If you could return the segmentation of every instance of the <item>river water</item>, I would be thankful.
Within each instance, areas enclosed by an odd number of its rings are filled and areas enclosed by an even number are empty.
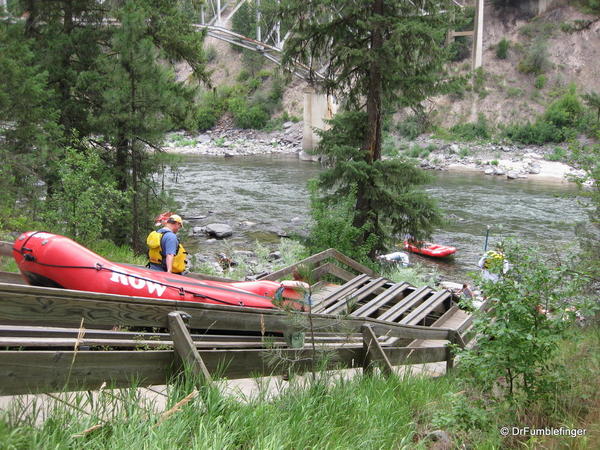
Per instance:
[[[277,243],[280,234],[303,231],[307,228],[309,207],[307,181],[317,176],[321,169],[318,164],[299,160],[293,155],[262,155],[239,158],[231,158],[200,156],[185,156],[177,174],[170,174],[165,180],[166,188],[182,207],[177,211],[191,223],[185,233],[191,233],[192,226],[201,226],[211,223],[226,223],[232,226],[235,235],[223,241],[208,240],[203,234],[184,236],[184,242],[191,251],[211,255],[217,252],[250,249],[256,240],[265,245]],[[567,246],[574,241],[575,223],[586,220],[586,215],[573,196],[577,187],[567,183],[534,181],[529,179],[511,180],[474,173],[435,172],[433,182],[425,188],[436,199],[446,214],[447,221],[433,236],[434,242],[455,246],[458,250],[454,258],[447,261],[436,261],[411,255],[411,260],[435,266],[443,272],[461,278],[468,272],[476,269],[476,263],[482,253],[487,226],[490,226],[490,244],[509,236],[515,237],[528,246],[538,248],[546,254]]]

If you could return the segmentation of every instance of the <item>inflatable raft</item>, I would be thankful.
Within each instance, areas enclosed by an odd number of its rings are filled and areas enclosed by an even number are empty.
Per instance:
[[[14,242],[13,255],[24,279],[31,285],[131,296],[260,308],[274,308],[273,299],[297,300],[303,297],[298,282],[276,282],[264,280],[245,282],[223,282],[200,280],[184,276],[121,264],[113,263],[66,237],[45,232],[31,231],[23,234]]]
[[[436,244],[426,242],[412,243],[406,240],[405,239],[404,244],[404,249],[413,253],[421,254],[427,256],[440,258],[443,257],[447,257],[455,253],[457,249],[455,247]]]

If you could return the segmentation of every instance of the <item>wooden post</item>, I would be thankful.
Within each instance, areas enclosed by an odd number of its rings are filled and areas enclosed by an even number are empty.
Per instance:
[[[373,363],[380,363],[382,372],[388,376],[393,374],[393,368],[383,349],[378,341],[371,325],[364,324],[361,328],[363,339],[364,358],[363,369],[363,373],[367,374],[371,374],[373,369]]]
[[[472,64],[472,69],[474,70],[482,66],[483,48],[483,32],[484,10],[484,0],[476,0],[475,23],[473,39]]]
[[[461,348],[465,348],[465,343],[462,338],[458,331],[455,331],[449,334],[449,344],[457,345]],[[447,348],[446,369],[446,373],[449,373],[454,367],[454,361],[455,355],[454,349],[448,346]]]
[[[179,311],[175,311],[168,314],[169,331],[175,348],[175,352],[184,364],[189,364],[195,376],[202,376],[206,383],[212,383],[212,378],[201,357],[194,344],[184,320],[190,318],[189,314]]]

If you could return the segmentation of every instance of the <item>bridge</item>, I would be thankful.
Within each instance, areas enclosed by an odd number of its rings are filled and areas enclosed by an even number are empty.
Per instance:
[[[263,11],[261,7],[261,0],[205,0],[201,7],[199,16],[194,26],[200,30],[206,30],[208,36],[259,53],[267,59],[278,65],[282,65],[282,52],[290,31],[282,35],[282,24],[277,18],[268,22],[263,18]],[[315,130],[323,129],[326,125],[325,121],[333,117],[337,110],[337,106],[334,99],[317,91],[311,83],[325,78],[323,71],[316,71],[298,62],[290,71],[297,77],[310,82],[304,92],[303,119],[304,126],[302,146],[302,150],[311,150],[316,146],[319,138]],[[451,31],[446,38],[448,44],[457,36],[472,36],[473,40],[472,57],[472,68],[475,69],[482,66],[484,0],[474,0],[476,9],[474,31]],[[256,17],[255,35],[251,37],[242,35],[231,30],[230,26],[232,19],[244,4],[254,4]],[[527,2],[538,7],[539,14],[551,5],[551,0],[531,0]],[[469,2],[465,0],[451,0],[462,8]],[[7,0],[0,0],[0,8],[6,9]],[[281,0],[275,0],[278,5]]]

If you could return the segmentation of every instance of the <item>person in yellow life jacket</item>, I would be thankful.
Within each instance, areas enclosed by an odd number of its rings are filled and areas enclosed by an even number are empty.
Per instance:
[[[510,268],[508,260],[500,248],[496,250],[492,250],[485,253],[479,261],[478,264],[482,271],[482,275],[483,279],[495,283],[499,280],[502,275],[507,273]]]
[[[179,274],[185,271],[187,262],[186,259],[187,253],[179,241],[176,235],[183,227],[183,222],[181,217],[176,214],[172,214],[161,229],[150,233],[147,238],[148,254],[149,260],[148,267],[153,270],[162,271]]]

